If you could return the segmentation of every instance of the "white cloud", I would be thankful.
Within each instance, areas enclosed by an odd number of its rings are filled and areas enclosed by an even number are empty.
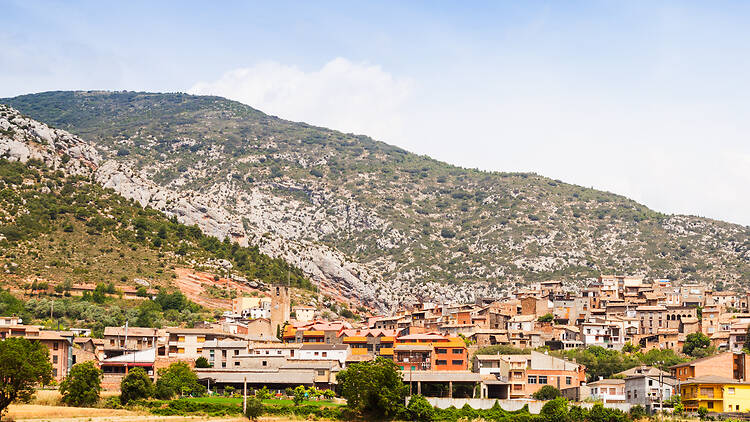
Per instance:
[[[283,118],[332,128],[343,131],[369,135],[377,139],[386,140],[397,138],[399,132],[405,123],[403,105],[412,92],[412,82],[406,78],[396,78],[378,66],[365,63],[355,63],[343,58],[335,58],[318,70],[306,72],[295,66],[286,65],[271,61],[264,61],[251,67],[235,69],[224,73],[217,81],[197,83],[187,91],[194,94],[223,96],[252,106],[266,113],[277,115]]]

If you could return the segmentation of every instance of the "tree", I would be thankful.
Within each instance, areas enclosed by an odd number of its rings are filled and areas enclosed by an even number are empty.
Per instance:
[[[696,356],[703,355],[710,346],[710,339],[704,334],[700,332],[690,333],[692,334],[687,335],[683,348],[683,353],[694,357]]]
[[[546,323],[555,321],[554,320],[554,315],[550,313],[548,313],[544,315],[539,317],[538,320],[540,322]]]
[[[203,391],[203,387],[199,384],[197,375],[190,367],[189,365],[183,362],[176,362],[171,364],[168,368],[162,368],[158,370],[158,378],[155,388],[155,392],[157,397],[165,400],[173,398],[174,396],[191,395],[200,395]]]
[[[544,385],[541,389],[537,391],[533,394],[533,398],[539,400],[551,400],[561,396],[560,390],[555,387],[551,385]]]
[[[34,392],[35,384],[45,385],[52,381],[52,366],[50,362],[48,349],[36,341],[30,341],[21,337],[11,337],[0,342],[0,416],[4,413],[9,405],[16,400],[29,401]]]
[[[93,361],[89,361],[76,364],[72,367],[69,375],[64,379],[60,385],[60,391],[62,395],[62,402],[70,406],[79,407],[88,407],[92,406],[98,402],[101,390],[101,377],[102,373],[100,369],[96,367]]]
[[[263,386],[261,389],[256,391],[254,396],[261,400],[268,399],[272,398],[272,394],[269,390],[267,386]]]
[[[210,368],[211,366],[207,359],[205,357],[201,356],[202,357],[197,358],[195,362],[195,367],[198,368]]]
[[[702,406],[697,409],[697,413],[700,419],[701,420],[705,420],[707,416],[708,412],[708,408]]]
[[[403,410],[403,404],[408,388],[403,382],[402,377],[393,361],[379,357],[372,361],[352,364],[338,374],[337,379],[341,392],[341,396],[347,400],[347,406],[351,409],[363,413],[371,414],[377,417],[393,417]]]
[[[120,402],[124,405],[133,400],[145,399],[151,397],[153,394],[153,383],[143,368],[139,367],[133,367],[121,382],[121,389]]]
[[[299,406],[304,400],[307,394],[307,389],[302,385],[298,385],[293,391],[293,401],[296,406]]]
[[[264,406],[261,400],[255,397],[248,397],[247,400],[246,407],[245,416],[252,421],[256,421],[264,412]]]
[[[640,345],[634,345],[631,341],[627,341],[623,346],[622,351],[625,353],[632,353],[636,352],[640,349]]]
[[[410,399],[407,408],[412,421],[419,422],[428,422],[433,420],[435,412],[434,409],[428,401],[421,395],[413,395]]]
[[[330,389],[327,389],[322,392],[323,397],[327,400],[331,400],[335,397],[335,393],[334,391]]]

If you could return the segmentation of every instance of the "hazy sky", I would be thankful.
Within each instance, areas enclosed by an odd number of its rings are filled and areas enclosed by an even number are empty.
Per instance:
[[[93,89],[207,93],[229,97],[281,117],[363,134],[458,165],[505,171],[531,171],[570,182],[627,195],[659,211],[702,215],[750,225],[750,2],[567,1],[553,2],[297,2],[79,2],[3,1],[0,16],[0,97],[50,90]]]

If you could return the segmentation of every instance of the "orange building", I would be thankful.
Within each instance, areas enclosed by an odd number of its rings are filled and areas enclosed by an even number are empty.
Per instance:
[[[457,337],[444,336],[437,333],[427,333],[423,334],[414,334],[398,337],[395,346],[393,359],[397,366],[403,370],[462,371],[468,370],[468,352],[464,341]]]
[[[374,329],[343,329],[339,334],[340,342],[350,346],[351,354],[355,356],[360,355],[381,356],[389,359],[393,357],[394,345],[398,330]]]

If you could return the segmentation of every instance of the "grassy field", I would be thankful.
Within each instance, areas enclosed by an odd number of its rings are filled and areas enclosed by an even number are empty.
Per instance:
[[[188,398],[184,400],[187,400],[202,403],[229,404],[233,404],[242,405],[243,401],[243,398],[227,397],[221,397],[215,396],[213,397],[204,397]],[[304,400],[301,405],[310,405],[324,407],[336,407],[343,406],[344,403],[322,400]],[[294,405],[293,401],[288,399],[267,399],[262,402],[267,405],[290,406]]]

